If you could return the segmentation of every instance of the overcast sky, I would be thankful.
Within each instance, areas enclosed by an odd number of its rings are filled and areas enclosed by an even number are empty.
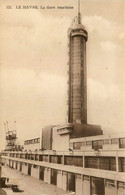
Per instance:
[[[0,117],[0,140],[4,146],[5,133],[3,124],[7,120],[11,129],[13,126],[13,122],[17,120],[17,133],[21,143],[25,139],[37,137],[41,129],[44,125],[65,123],[67,119],[67,71],[68,51],[67,46],[68,40],[67,31],[71,24],[73,18],[77,13],[77,0],[12,0],[4,1],[0,2],[0,24],[1,28],[0,33]],[[125,45],[124,12],[125,0],[81,0],[82,23],[86,27],[89,36],[87,44],[87,61],[88,115],[88,124],[100,124],[105,133],[125,131],[125,54]],[[44,9],[16,9],[15,5],[31,5],[54,6],[58,5],[67,6],[72,6],[75,8],[62,10]],[[6,5],[12,5],[12,10],[6,9]]]

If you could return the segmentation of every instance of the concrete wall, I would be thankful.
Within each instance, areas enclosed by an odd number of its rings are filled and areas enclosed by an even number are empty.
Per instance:
[[[44,182],[48,182],[48,176],[47,167],[45,167],[44,174]]]
[[[108,195],[117,195],[117,191],[116,187],[110,186],[106,186],[105,189],[105,194]]]
[[[32,164],[31,172],[31,176],[32,176],[39,179],[39,167],[38,165],[35,169]]]
[[[15,170],[16,165],[16,161],[13,161],[13,167]]]
[[[48,184],[52,183],[51,182],[51,169],[49,168],[47,169],[48,173]]]
[[[44,182],[48,183],[49,184],[50,184],[51,176],[51,169],[50,168],[46,168],[45,166],[44,175]]]
[[[82,195],[82,175],[76,175],[76,195]]]
[[[17,170],[20,171],[20,162],[18,162],[17,166]]]
[[[103,149],[109,149],[111,145],[109,144],[103,144]]]
[[[83,180],[82,185],[82,190],[83,188],[82,192],[82,195],[90,195],[90,181],[86,180]],[[110,193],[110,195],[111,195],[111,194]]]
[[[57,129],[55,126],[53,129],[53,138],[52,149],[55,150],[60,151],[64,151],[69,149],[69,134],[67,134],[61,135],[57,133]]]
[[[22,165],[22,172],[27,175],[28,173],[28,165],[26,163],[26,166],[24,162]]]
[[[6,165],[9,166],[9,161],[8,159]]]
[[[9,165],[11,168],[12,166],[12,160],[10,160]]]
[[[63,170],[62,177],[62,188],[63,190],[67,190],[67,172],[64,172]]]
[[[57,176],[57,186],[58,188],[62,188],[62,171],[58,171]]]
[[[114,150],[115,149],[119,149],[119,144],[112,144],[109,146],[111,147],[109,148]]]
[[[118,192],[117,195],[124,195],[125,193],[125,189],[121,188],[117,190],[119,191]]]
[[[9,166],[9,160],[7,158],[5,161],[5,166]]]

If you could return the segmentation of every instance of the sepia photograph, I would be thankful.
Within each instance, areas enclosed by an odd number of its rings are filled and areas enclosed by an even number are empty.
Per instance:
[[[1,0],[0,3],[0,195],[106,195],[125,195],[125,64],[125,0]]]

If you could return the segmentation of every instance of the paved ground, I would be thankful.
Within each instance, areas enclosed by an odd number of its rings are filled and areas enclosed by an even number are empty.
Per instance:
[[[6,195],[5,191],[0,188],[0,195]]]
[[[14,192],[10,189],[6,189],[7,195],[40,195],[69,195],[74,193],[66,192],[64,190],[60,189],[55,186],[47,184],[37,179],[30,176],[27,176],[22,174],[16,170],[14,170],[8,167],[2,167],[2,177],[8,177],[10,182],[13,184],[19,185],[20,190],[24,191],[22,192]]]

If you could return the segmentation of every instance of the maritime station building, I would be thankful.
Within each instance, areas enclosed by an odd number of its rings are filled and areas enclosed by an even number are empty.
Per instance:
[[[75,19],[74,23],[68,31],[69,48],[68,75],[68,123],[63,125],[55,126],[47,126],[43,128],[40,136],[33,139],[24,141],[24,149],[21,151],[1,151],[2,163],[4,166],[8,166],[14,169],[48,183],[55,185],[60,188],[74,192],[77,195],[123,195],[125,192],[125,134],[116,134],[104,135],[100,125],[87,124],[87,95],[86,50],[86,45],[88,38],[88,34],[85,28],[81,23],[81,17],[79,12],[78,15]]]

